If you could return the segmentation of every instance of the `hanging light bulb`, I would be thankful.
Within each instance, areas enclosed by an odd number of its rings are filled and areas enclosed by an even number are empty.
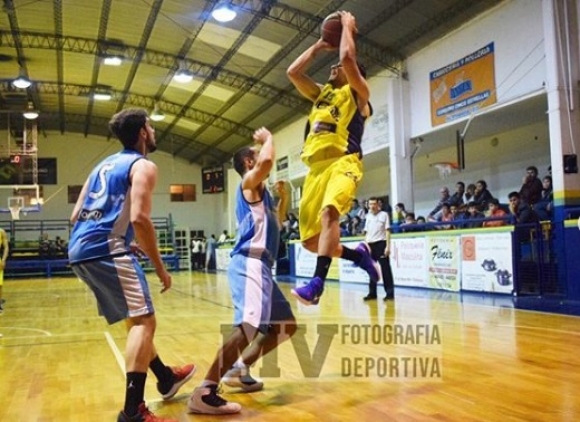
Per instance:
[[[182,60],[180,64],[179,68],[174,75],[173,78],[176,82],[181,83],[188,83],[192,81],[194,76],[192,72],[188,69],[186,63]]]
[[[12,83],[15,87],[21,89],[25,89],[29,87],[32,83],[27,77],[25,73],[23,68],[19,68],[19,75]]]
[[[110,66],[120,66],[123,62],[123,57],[119,55],[106,55],[103,59],[103,64]]]
[[[112,94],[107,90],[96,90],[93,95],[93,99],[99,101],[107,101],[111,100],[112,96]]]
[[[157,122],[157,121],[161,121],[165,119],[165,115],[163,113],[159,108],[157,103],[156,103],[152,112],[149,117],[150,117],[150,119]]]
[[[29,120],[33,120],[39,117],[39,112],[34,108],[34,104],[30,101],[26,109],[23,113],[23,117]]]
[[[216,6],[212,12],[212,17],[220,22],[228,22],[233,20],[237,15],[235,11],[228,2],[222,1]]]

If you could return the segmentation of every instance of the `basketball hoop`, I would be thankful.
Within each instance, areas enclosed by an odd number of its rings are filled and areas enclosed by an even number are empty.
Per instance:
[[[457,163],[449,162],[438,162],[430,164],[430,166],[435,168],[438,170],[439,176],[442,180],[446,179],[459,169],[459,167]]]

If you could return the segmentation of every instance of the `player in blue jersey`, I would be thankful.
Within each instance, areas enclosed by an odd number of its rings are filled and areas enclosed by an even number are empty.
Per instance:
[[[357,61],[354,37],[357,31],[355,18],[350,12],[340,11],[342,30],[339,51],[339,63],[331,66],[329,80],[323,85],[318,84],[305,72],[319,53],[337,49],[321,38],[295,60],[286,71],[289,79],[301,94],[313,102],[307,125],[306,136],[300,159],[309,167],[303,186],[299,209],[299,226],[302,245],[309,251],[317,254],[316,269],[309,283],[292,290],[292,294],[305,305],[318,304],[332,260],[336,257],[351,261],[366,271],[371,281],[376,283],[379,279],[378,264],[372,259],[369,247],[363,241],[354,250],[340,244],[340,216],[347,213],[355,197],[357,188],[363,176],[362,153],[361,146],[365,120],[373,113],[369,100],[370,92],[364,69]]]
[[[218,384],[222,376],[227,385],[237,385],[246,391],[255,391],[263,386],[248,375],[244,376],[244,370],[258,359],[292,336],[296,330],[296,323],[289,304],[273,279],[272,268],[277,256],[281,223],[286,213],[288,197],[282,183],[277,183],[280,202],[277,209],[265,183],[275,159],[274,147],[271,133],[263,127],[254,133],[254,141],[261,146],[258,153],[257,148],[245,147],[234,154],[234,168],[243,178],[236,195],[236,216],[238,227],[235,246],[231,254],[232,259],[228,269],[228,276],[235,310],[233,331],[220,349],[201,386],[195,389],[187,404],[190,412],[206,414],[223,414],[240,412],[240,404],[226,401],[217,394]],[[237,357],[242,349],[242,356]]]
[[[173,369],[163,364],[156,352],[153,342],[156,325],[156,320],[148,285],[136,255],[144,254],[150,259],[161,282],[163,292],[171,287],[171,276],[166,270],[159,252],[154,227],[151,220],[152,195],[157,179],[157,166],[145,157],[156,149],[154,130],[145,111],[140,109],[126,109],[114,115],[109,123],[110,130],[123,144],[123,150],[104,159],[91,172],[82,189],[71,216],[74,226],[71,233],[69,245],[69,259],[74,273],[90,287],[96,297],[99,311],[110,325],[125,319],[128,331],[125,356],[126,380],[125,408],[118,414],[118,421],[171,422],[175,420],[156,417],[147,408],[144,402],[144,388],[148,369],[152,370],[158,380],[157,388],[164,400],[173,397],[181,386],[190,379],[195,371],[195,364]],[[133,241],[136,235],[138,247]]]

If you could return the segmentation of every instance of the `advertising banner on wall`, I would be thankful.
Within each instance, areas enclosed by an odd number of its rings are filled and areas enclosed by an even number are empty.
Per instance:
[[[459,244],[459,236],[434,236],[427,239],[428,245],[428,259],[429,287],[436,289],[459,291],[460,287],[459,271],[460,267]]]
[[[342,259],[338,259],[339,280],[342,282],[349,282],[369,284],[369,278],[367,273],[359,267],[354,264],[353,262]],[[359,241],[349,242],[340,242],[345,246],[349,248],[354,249],[360,243],[360,239]]]
[[[393,238],[391,241],[391,259],[390,261],[395,285],[418,287],[428,287],[426,243],[426,239],[422,237],[420,238]]]
[[[494,104],[497,100],[495,82],[494,49],[494,43],[491,43],[462,58],[439,69],[430,72],[430,90],[431,116],[432,126],[437,126],[469,115],[484,107]]]
[[[295,276],[300,277],[311,278],[313,275],[316,268],[317,255],[307,250],[298,242],[293,244],[295,264]],[[339,279],[338,259],[333,259],[331,266],[330,266],[327,278],[333,280]]]
[[[505,233],[493,233],[461,236],[462,260],[461,264],[462,280],[462,290],[468,290],[512,294],[513,286],[513,266],[511,232]]]

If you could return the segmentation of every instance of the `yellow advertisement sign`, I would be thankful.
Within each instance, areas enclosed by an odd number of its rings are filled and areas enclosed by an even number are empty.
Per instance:
[[[494,49],[494,43],[490,43],[484,47],[454,62],[434,71],[430,72],[430,91],[431,115],[432,127],[472,114],[482,108],[497,102],[495,84]]]

